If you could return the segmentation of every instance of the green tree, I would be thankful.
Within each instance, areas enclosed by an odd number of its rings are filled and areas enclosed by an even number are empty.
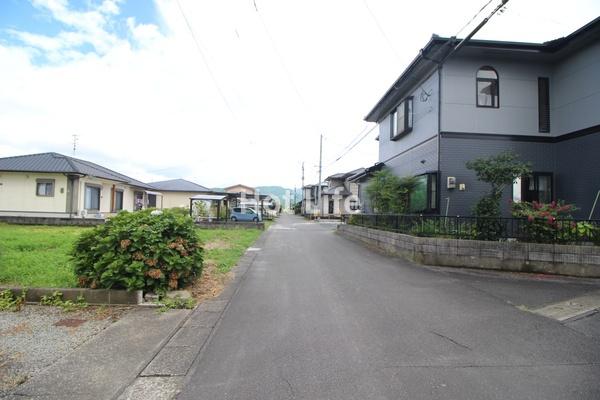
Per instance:
[[[497,155],[486,158],[480,158],[466,162],[467,168],[475,171],[478,180],[490,184],[490,191],[478,201],[474,208],[475,215],[482,217],[500,217],[500,203],[504,189],[511,184],[519,177],[529,176],[531,173],[531,168],[530,163],[519,161],[517,154],[510,152],[504,152]]]
[[[366,192],[369,199],[375,212],[380,213],[402,214],[408,212],[410,201],[410,196],[417,184],[416,180],[413,176],[397,177],[388,170],[381,170],[373,174],[373,178],[367,187]]]
[[[531,173],[530,163],[520,162],[517,155],[511,152],[505,152],[497,155],[486,158],[479,158],[465,163],[468,169],[474,170],[479,180],[490,184],[490,191],[479,200],[473,208],[473,212],[478,217],[483,217],[483,219],[478,220],[476,228],[477,232],[477,238],[484,240],[496,240],[502,236],[504,227],[500,220],[500,204],[503,192],[507,185],[511,185],[518,177],[529,176]]]

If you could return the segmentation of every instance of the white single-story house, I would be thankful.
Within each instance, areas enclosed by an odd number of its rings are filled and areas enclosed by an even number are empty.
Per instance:
[[[103,218],[124,210],[131,211],[147,207],[149,203],[161,196],[152,186],[91,162],[51,152],[37,154],[0,158],[0,216],[56,217],[61,218]]]

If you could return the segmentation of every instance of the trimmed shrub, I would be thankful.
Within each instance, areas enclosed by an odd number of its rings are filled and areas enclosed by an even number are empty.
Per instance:
[[[161,292],[169,289],[173,290],[183,287],[202,273],[202,251],[192,218],[182,216],[175,212],[168,210],[162,212],[143,210],[134,212],[122,212],[110,219],[104,224],[82,234],[75,244],[71,254],[74,264],[75,272],[81,287],[138,290]]]

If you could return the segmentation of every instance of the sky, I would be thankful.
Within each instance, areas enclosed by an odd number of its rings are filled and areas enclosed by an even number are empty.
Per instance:
[[[377,130],[362,119],[434,34],[464,37],[500,0],[411,1],[379,0],[70,0],[0,0],[0,157],[52,151],[92,161],[145,182],[183,177],[208,187],[223,187],[239,183],[255,186],[278,185],[290,188],[301,186],[301,165],[305,163],[305,183],[316,183],[319,158],[319,135],[323,135],[323,177],[377,163]],[[495,16],[475,37],[481,39],[541,42],[565,36],[600,15],[600,0],[510,0],[505,10]],[[465,25],[487,2],[487,7],[471,24]],[[73,153],[73,135],[77,135],[77,147]]]

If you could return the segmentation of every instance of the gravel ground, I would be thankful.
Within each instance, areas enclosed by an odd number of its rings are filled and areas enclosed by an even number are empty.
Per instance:
[[[83,310],[72,312],[65,312],[58,308],[46,306],[27,305],[19,312],[0,312],[0,397],[9,393],[12,389],[25,381],[36,373],[52,364],[109,326],[127,311],[129,307],[89,307]]]

